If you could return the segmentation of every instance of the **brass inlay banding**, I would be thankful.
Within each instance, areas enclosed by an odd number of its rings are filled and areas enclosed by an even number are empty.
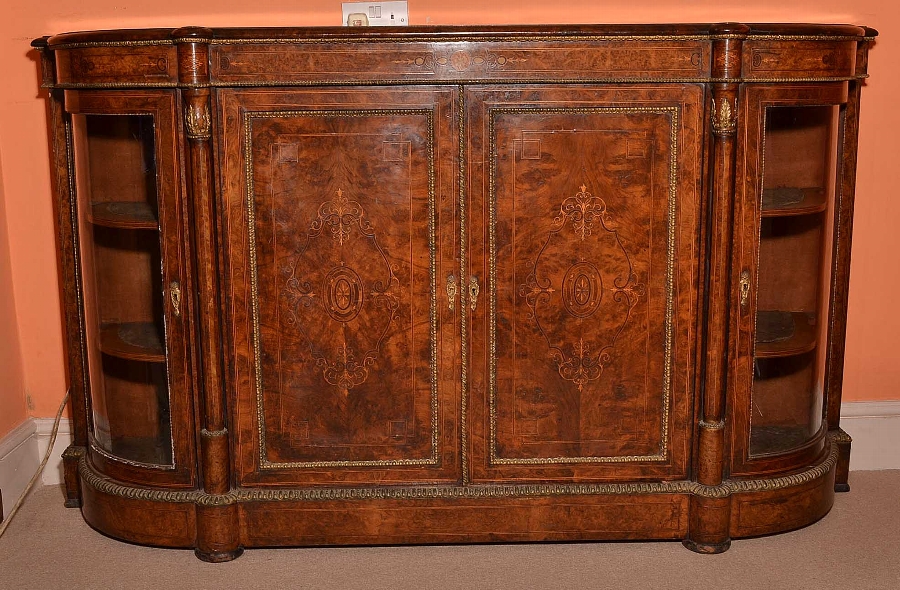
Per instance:
[[[838,82],[863,80],[869,78],[868,73],[852,76],[826,77],[764,78],[724,78],[702,77],[675,78],[651,77],[646,78],[630,77],[535,78],[513,79],[508,77],[474,78],[459,80],[448,80],[455,84],[470,85],[493,83],[516,84],[526,81],[532,84],[595,84],[700,83],[721,83],[736,84]],[[289,79],[285,80],[213,81],[201,84],[170,82],[104,82],[90,83],[68,82],[41,85],[42,88],[75,89],[166,88],[194,89],[216,87],[220,88],[243,87],[300,87],[323,86],[348,86],[347,79]],[[410,86],[422,85],[431,86],[435,84],[436,79],[406,79],[386,78],[384,79],[353,80],[352,85],[357,86],[395,85]]]
[[[227,436],[228,433],[227,429],[215,430],[211,431],[204,428],[201,431],[201,436],[205,438],[217,438]]]
[[[624,35],[586,34],[556,35],[531,35],[498,33],[494,35],[469,36],[448,34],[444,36],[418,35],[413,33],[400,37],[317,37],[295,38],[180,38],[153,40],[93,41],[63,43],[47,47],[52,51],[87,48],[112,47],[169,46],[185,43],[197,43],[213,45],[239,45],[266,44],[289,45],[366,43],[389,44],[471,42],[515,42],[519,43],[556,41],[568,43],[590,41],[683,41],[744,40],[805,41],[870,41],[876,38],[871,36],[798,34],[756,34],[749,33],[717,33],[674,35],[670,34]]]
[[[725,425],[724,420],[720,420],[713,422],[709,422],[702,419],[699,423],[699,427],[705,430],[715,431],[724,429]]]
[[[467,230],[468,224],[466,194],[466,143],[465,88],[461,84],[458,88],[457,102],[458,145],[458,191],[459,241],[460,277],[464,277],[468,273],[467,246]],[[464,312],[460,314],[460,350],[461,354],[460,381],[461,402],[460,407],[460,456],[463,485],[467,485],[469,481],[468,446],[468,418],[467,414],[469,389],[468,388],[468,348],[469,344],[468,325],[468,314]],[[460,289],[461,309],[465,309],[465,289]]]
[[[674,311],[674,283],[676,220],[676,201],[678,150],[678,136],[680,108],[675,106],[652,107],[539,107],[535,108],[513,107],[491,108],[489,112],[488,133],[489,180],[488,185],[488,263],[489,267],[488,288],[489,414],[489,465],[537,465],[591,463],[627,463],[643,461],[663,462],[668,459],[669,422],[671,401],[671,369],[674,339],[673,315]],[[497,272],[496,268],[497,250],[496,234],[497,214],[497,161],[499,152],[496,148],[495,120],[498,114],[530,114],[534,113],[547,114],[659,114],[670,116],[670,153],[668,178],[667,223],[665,340],[660,448],[657,453],[649,455],[510,458],[498,456],[497,449],[496,397],[497,383]]]
[[[251,291],[252,357],[256,403],[259,467],[266,470],[278,469],[385,466],[438,466],[440,462],[440,438],[437,348],[437,309],[436,228],[434,128],[435,111],[425,108],[392,108],[388,109],[336,109],[332,110],[314,109],[308,110],[298,109],[278,111],[248,111],[243,114],[244,173]],[[423,115],[427,120],[428,204],[428,217],[430,280],[430,296],[429,323],[430,327],[431,451],[427,458],[409,459],[273,462],[267,459],[265,421],[263,404],[260,321],[258,286],[258,268],[256,246],[254,183],[252,152],[252,123],[254,119],[272,119],[301,116],[316,117],[339,117],[358,118],[374,116],[404,116]]]
[[[65,456],[78,459],[78,471],[81,482],[102,493],[128,499],[170,503],[192,503],[203,506],[218,506],[244,502],[292,502],[351,500],[468,499],[571,496],[678,494],[687,494],[711,498],[725,498],[734,494],[777,491],[807,484],[825,476],[834,469],[839,457],[838,446],[830,435],[828,453],[821,462],[799,473],[768,479],[727,480],[718,486],[705,486],[696,482],[680,480],[674,481],[588,484],[509,484],[426,486],[393,486],[350,488],[294,488],[288,489],[240,488],[221,495],[212,495],[199,490],[176,491],[133,487],[108,478],[95,471],[80,448]]]

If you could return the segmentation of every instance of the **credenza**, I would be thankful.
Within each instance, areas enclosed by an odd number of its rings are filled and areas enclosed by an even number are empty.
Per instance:
[[[700,553],[724,552],[731,540],[801,528],[825,515],[847,483],[851,440],[839,423],[860,97],[875,30],[847,25],[727,24],[697,25],[122,30],[70,33],[35,40],[48,96],[52,169],[75,440],[64,456],[67,500],[96,530],[133,543],[193,549],[205,561],[228,561],[251,547],[368,544],[673,539]]]

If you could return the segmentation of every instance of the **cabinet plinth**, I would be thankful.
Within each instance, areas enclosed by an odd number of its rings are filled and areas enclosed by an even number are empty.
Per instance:
[[[845,25],[729,25],[501,27],[422,27],[385,31],[342,28],[122,30],[64,34],[37,40],[51,102],[61,256],[78,441],[65,455],[67,496],[97,530],[136,543],[193,549],[206,562],[228,561],[252,546],[669,539],[702,553],[722,552],[737,538],[779,532],[814,522],[831,508],[835,487],[845,489],[850,445],[837,416],[850,235],[853,192],[859,92],[873,30]]]

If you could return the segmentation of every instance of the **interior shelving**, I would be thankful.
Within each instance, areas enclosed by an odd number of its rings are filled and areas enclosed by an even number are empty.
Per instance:
[[[156,176],[154,122],[151,115],[94,114],[75,117],[76,161],[87,173],[77,174],[79,202],[86,204],[82,213],[82,265],[85,287],[87,333],[90,340],[89,367],[92,383],[93,437],[104,453],[132,462],[151,465],[171,465],[173,457],[164,329],[164,304],[161,250],[162,238]]]
[[[837,107],[830,105],[778,105],[765,108],[763,176],[759,205],[760,223],[753,382],[749,450],[750,456],[780,454],[801,447],[815,436],[821,423],[824,350],[819,344],[823,337],[823,293],[828,265],[827,246],[829,242],[833,186]]]

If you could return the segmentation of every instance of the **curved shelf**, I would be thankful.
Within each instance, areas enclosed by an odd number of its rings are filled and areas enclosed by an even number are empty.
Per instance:
[[[805,353],[815,348],[817,341],[817,332],[814,315],[803,312],[775,311],[758,311],[756,321],[756,335],[755,358],[771,358],[791,356]]]
[[[125,229],[137,229],[158,230],[159,226],[155,210],[148,204],[144,202],[133,202],[114,201],[110,202],[96,202],[91,205],[91,223],[107,227]]]
[[[164,346],[156,325],[151,322],[130,322],[104,325],[101,329],[100,338],[100,349],[103,353],[120,358],[148,362],[156,362],[163,363],[166,359]]]
[[[815,433],[809,434],[807,427],[800,425],[785,426],[773,425],[753,426],[750,431],[750,439],[749,454],[754,457],[768,455],[785,454],[803,446],[815,437]]]
[[[823,188],[817,187],[807,188],[785,187],[780,187],[769,189],[763,189],[761,217],[779,217],[803,215],[818,213],[826,210],[827,206],[826,192]]]

